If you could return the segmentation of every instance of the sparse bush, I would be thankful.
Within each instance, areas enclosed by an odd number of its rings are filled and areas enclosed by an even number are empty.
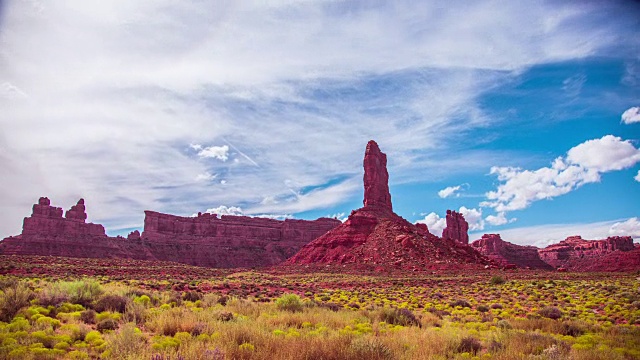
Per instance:
[[[22,308],[29,306],[29,302],[33,297],[33,293],[24,282],[13,279],[6,282],[0,294],[0,320],[2,321],[9,322],[18,312]]]
[[[585,329],[581,326],[573,322],[569,322],[567,323],[563,323],[560,332],[562,335],[566,335],[574,337],[577,337],[584,334],[585,333]]]
[[[468,302],[464,300],[459,299],[450,303],[450,306],[455,308],[455,307],[459,306],[465,308],[471,308],[471,306]]]
[[[503,277],[496,275],[490,279],[490,283],[493,285],[497,285],[504,284],[506,281]]]
[[[124,313],[127,307],[130,302],[129,298],[123,296],[113,295],[105,295],[100,298],[95,302],[94,309],[98,312],[108,311],[112,311],[120,313]]]
[[[503,306],[502,305],[498,303],[495,303],[491,305],[491,309],[503,309]]]
[[[91,309],[81,312],[80,317],[81,321],[87,324],[95,324],[96,320],[96,311],[95,311]]]
[[[232,312],[224,311],[223,311],[219,313],[217,319],[224,322],[230,321],[234,319],[234,316]]]
[[[560,310],[556,307],[550,306],[546,306],[538,311],[539,314],[544,317],[551,319],[556,320],[561,318],[563,314],[561,310]]]
[[[506,330],[512,329],[514,327],[506,320],[499,320],[496,324],[496,325],[499,329]]]
[[[188,301],[195,302],[199,300],[202,300],[203,296],[201,293],[194,291],[187,291],[182,295],[182,299],[185,301]]]
[[[282,310],[293,312],[297,312],[302,311],[303,307],[302,301],[298,295],[294,294],[285,294],[278,298],[275,303],[278,308]]]
[[[383,343],[378,339],[357,338],[353,341],[349,349],[355,359],[387,360],[394,358],[393,353],[389,347]]]
[[[418,318],[409,310],[404,308],[400,309],[394,308],[384,308],[380,310],[379,320],[393,325],[410,326],[416,326],[420,327],[422,326]]]
[[[485,305],[479,305],[475,307],[478,312],[484,313],[489,311],[489,307]]]
[[[145,340],[140,330],[136,328],[134,324],[129,323],[124,325],[120,330],[108,336],[108,342],[107,350],[110,355],[109,358],[118,359],[128,359],[135,358],[142,352],[145,347]]]
[[[135,303],[136,302],[131,302],[127,304],[123,317],[124,320],[128,322],[133,322],[138,325],[143,324],[147,320],[148,314],[146,308],[143,304]]]
[[[118,323],[115,319],[107,318],[97,323],[96,327],[99,331],[103,332],[106,330],[116,330],[118,327]]]
[[[462,353],[464,352],[474,354],[475,356],[482,347],[482,346],[479,340],[474,337],[470,336],[463,338],[457,348],[457,352]]]

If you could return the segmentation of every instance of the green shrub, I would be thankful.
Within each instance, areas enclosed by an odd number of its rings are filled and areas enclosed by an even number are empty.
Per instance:
[[[503,277],[496,275],[490,279],[490,283],[493,285],[497,285],[504,284],[506,281]]]
[[[108,336],[108,340],[107,351],[111,354],[110,358],[119,359],[128,359],[135,358],[143,351],[146,346],[145,339],[140,330],[132,323],[129,323],[122,326],[120,330]]]
[[[0,294],[0,321],[10,322],[20,309],[29,306],[30,300],[34,297],[33,293],[24,282],[13,279],[6,282]]]
[[[276,305],[279,309],[292,312],[299,312],[303,310],[303,305],[301,300],[299,296],[295,294],[286,294],[276,299]]]

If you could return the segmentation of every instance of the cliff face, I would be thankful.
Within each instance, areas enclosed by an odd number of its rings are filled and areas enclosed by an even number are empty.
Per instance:
[[[557,244],[556,243],[538,251],[542,260],[554,267],[562,267],[569,268],[577,266],[577,263],[585,261],[597,261],[605,255],[617,251],[626,252],[634,249],[633,239],[630,237],[609,237],[603,240],[585,240],[578,236],[571,236]]]
[[[33,207],[32,215],[24,219],[23,231],[21,235],[4,239],[0,244],[0,254],[37,255],[100,258],[127,258],[143,260],[159,260],[179,262],[198,266],[221,267],[249,267],[273,265],[283,261],[309,242],[340,224],[336,219],[319,219],[314,221],[296,220],[283,221],[246,217],[224,216],[220,219],[215,215],[205,214],[194,218],[173,216],[150,211],[145,212],[145,229],[142,235],[137,231],[132,232],[127,238],[106,236],[103,225],[87,223],[84,203],[82,199],[63,215],[63,209],[51,206],[48,198],[42,198]]]
[[[176,261],[194,265],[216,267],[247,267],[272,265],[282,262],[297,252],[301,247],[342,223],[338,220],[323,218],[314,221],[296,220],[278,220],[237,216],[223,216],[219,218],[214,214],[201,214],[197,217],[180,217],[145,210],[145,219],[144,230],[141,236],[144,241],[152,245],[152,252],[158,260]]]
[[[478,250],[482,254],[505,266],[509,264],[513,264],[519,267],[524,268],[552,270],[554,268],[542,260],[538,253],[539,248],[532,246],[522,246],[510,243],[502,240],[499,234],[484,234],[482,238],[471,243],[471,246]]]
[[[367,144],[363,165],[364,169],[364,207],[353,211],[346,222],[306,245],[284,264],[346,264],[369,265],[383,269],[391,267],[408,270],[419,270],[452,266],[476,266],[490,264],[489,260],[470,247],[457,241],[468,236],[464,228],[465,222],[463,217],[454,232],[456,240],[449,238],[442,239],[430,234],[426,226],[415,226],[393,212],[388,185],[388,175],[386,167],[386,156],[373,140]]]

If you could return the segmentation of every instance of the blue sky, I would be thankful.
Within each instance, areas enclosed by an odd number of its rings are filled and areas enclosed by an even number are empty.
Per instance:
[[[362,205],[362,158],[367,140],[375,139],[388,156],[392,199],[396,212],[412,222],[423,221],[439,236],[447,208],[462,211],[472,225],[472,240],[486,233],[499,233],[512,243],[544,245],[578,233],[589,239],[623,234],[640,238],[640,70],[640,6],[635,2],[493,2],[454,4],[438,2],[286,1],[257,2],[173,1],[32,1],[0,2],[0,215],[0,237],[19,233],[22,219],[39,196],[49,196],[54,205],[67,209],[83,196],[90,221],[104,224],[111,236],[142,228],[144,209],[188,216],[199,211],[311,219],[326,215],[343,217]]]

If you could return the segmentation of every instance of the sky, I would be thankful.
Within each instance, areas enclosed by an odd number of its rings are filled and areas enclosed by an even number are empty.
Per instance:
[[[363,204],[362,161],[367,140],[374,139],[387,155],[394,211],[411,222],[425,222],[433,233],[440,236],[447,208],[462,212],[470,223],[471,241],[493,232],[514,243],[545,246],[575,234],[594,240],[613,235],[629,235],[640,241],[640,3],[631,1],[499,1],[459,2],[285,0],[281,1],[166,1],[162,0],[66,1],[17,0],[0,2],[0,238],[20,233],[23,219],[40,196],[48,196],[54,205],[66,209],[84,197],[90,222],[103,224],[111,236],[142,228],[145,209],[189,217],[198,212],[309,219],[327,216],[343,219]]]

